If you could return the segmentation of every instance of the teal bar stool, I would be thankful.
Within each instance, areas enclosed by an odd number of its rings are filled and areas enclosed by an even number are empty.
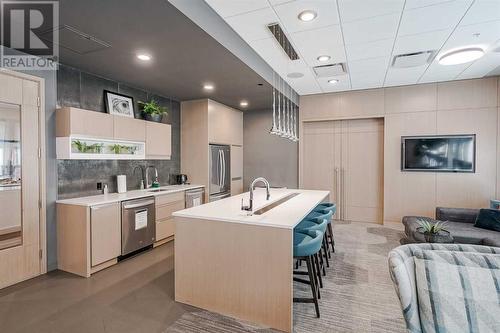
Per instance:
[[[308,221],[312,221],[318,223],[322,223],[325,219],[327,222],[326,229],[324,233],[323,247],[324,251],[324,257],[326,262],[326,266],[330,268],[329,259],[332,256],[329,252],[328,239],[328,227],[331,222],[333,214],[333,211],[329,210],[325,210],[320,212],[319,211],[310,213],[304,220]],[[326,275],[326,270],[323,270],[323,274]],[[323,256],[321,256],[322,261],[323,263]]]
[[[333,230],[332,224],[333,216],[336,212],[336,204],[334,203],[323,203],[318,205],[314,209],[313,213],[309,214],[310,215],[316,213],[325,213],[331,211],[332,213],[332,219],[330,220],[329,221],[327,233],[327,237],[328,241],[331,246],[333,254],[335,251],[335,244]]]
[[[307,266],[307,272],[299,271],[294,271],[295,275],[309,275],[309,280],[294,277],[293,280],[300,283],[310,284],[313,298],[298,298],[294,297],[292,301],[299,303],[314,303],[317,317],[319,318],[320,316],[318,299],[320,298],[320,293],[317,281],[317,276],[315,267],[313,263],[314,259],[313,258],[321,249],[323,234],[318,230],[313,231],[301,232],[294,232],[293,239],[293,251],[294,259],[305,261]]]
[[[325,238],[324,236],[327,229],[327,220],[329,217],[327,213],[323,219],[311,220],[303,220],[295,227],[294,232],[301,232],[305,233],[313,231],[320,231],[323,236],[322,243],[322,247],[314,257],[316,268],[317,270],[319,282],[320,287],[323,288],[323,283],[321,273],[326,277],[326,271],[324,262],[323,257],[322,249],[325,249]],[[327,263],[327,267],[329,267],[329,263]]]

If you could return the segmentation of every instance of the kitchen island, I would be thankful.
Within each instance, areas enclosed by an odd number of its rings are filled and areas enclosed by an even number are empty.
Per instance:
[[[175,300],[179,302],[283,331],[291,332],[293,327],[293,228],[321,202],[328,198],[330,192],[290,189],[271,189],[271,198],[267,201],[265,188],[254,190],[253,215],[241,210],[242,202],[248,204],[249,192],[174,213],[176,231],[175,248]]]

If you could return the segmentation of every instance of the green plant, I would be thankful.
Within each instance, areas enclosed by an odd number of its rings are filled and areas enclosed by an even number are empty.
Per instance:
[[[138,102],[142,109],[142,112],[146,114],[153,115],[157,114],[158,115],[169,113],[166,107],[162,106],[159,105],[158,102],[153,99],[149,102]]]
[[[88,152],[97,153],[101,153],[104,145],[99,143],[95,143],[95,144],[90,145],[86,147],[86,151]]]
[[[72,141],[72,146],[76,148],[80,153],[86,153],[88,149],[88,147],[86,143],[79,140],[76,140]]]
[[[439,234],[439,232],[444,231],[448,231],[446,228],[447,222],[440,221],[434,222],[433,222],[426,220],[419,220],[416,222],[420,225],[421,231],[425,234]]]
[[[123,145],[117,144],[113,144],[115,145],[110,146],[110,150],[115,154],[120,154],[122,146]]]

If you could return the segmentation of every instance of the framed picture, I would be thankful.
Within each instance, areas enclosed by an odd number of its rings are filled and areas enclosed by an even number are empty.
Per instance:
[[[133,97],[124,95],[110,91],[104,90],[104,97],[106,108],[106,110],[109,114],[121,116],[134,118],[134,106]]]

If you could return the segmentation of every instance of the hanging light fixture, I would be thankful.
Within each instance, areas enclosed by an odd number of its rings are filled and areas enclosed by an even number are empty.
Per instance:
[[[272,90],[273,100],[272,104],[273,114],[272,127],[270,130],[270,134],[275,135],[277,134],[276,119],[276,98],[275,79],[275,73],[273,70],[273,82],[272,86],[273,92]]]

